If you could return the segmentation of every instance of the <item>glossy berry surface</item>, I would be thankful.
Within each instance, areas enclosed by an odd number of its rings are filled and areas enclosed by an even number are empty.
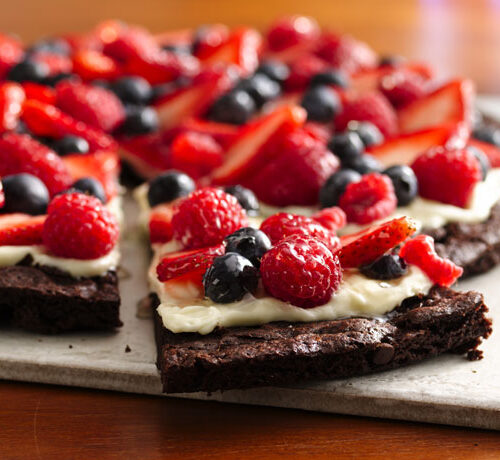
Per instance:
[[[2,213],[23,213],[33,215],[45,214],[50,199],[48,190],[42,181],[36,177],[30,174],[23,173],[7,176],[2,179],[3,193],[6,201],[1,209]]]
[[[375,172],[381,172],[382,166],[380,162],[373,156],[369,154],[362,154],[362,155],[350,157],[346,159],[343,163],[343,167],[354,170],[358,172],[362,175]]]
[[[254,113],[256,110],[256,103],[249,93],[243,90],[234,90],[222,96],[214,102],[209,111],[208,116],[210,120],[223,123],[227,123],[239,125],[246,123]]]
[[[153,207],[162,203],[167,203],[181,197],[189,195],[195,188],[194,181],[186,174],[176,171],[168,171],[158,176],[149,183],[148,194],[147,194],[149,206]]]
[[[367,277],[373,279],[386,280],[398,278],[406,274],[407,272],[407,266],[405,261],[397,255],[393,254],[386,254],[368,265],[362,266],[360,269],[361,273]]]
[[[380,90],[395,108],[401,108],[423,97],[426,92],[423,80],[420,76],[409,72],[397,71],[385,76],[381,79],[380,86]]]
[[[280,61],[271,60],[267,60],[262,62],[257,69],[256,73],[264,74],[271,79],[281,84],[288,78],[290,72],[288,66]]]
[[[94,178],[90,177],[85,177],[78,180],[72,184],[71,189],[89,195],[93,196],[99,199],[102,203],[106,203],[107,200],[106,193],[100,181]]]
[[[268,31],[267,38],[270,49],[274,51],[280,51],[301,43],[313,40],[319,35],[319,27],[315,20],[309,17],[296,15],[280,19],[273,24]]]
[[[321,122],[325,123],[331,121],[340,110],[340,102],[338,97],[333,90],[326,86],[318,85],[319,86],[314,86],[307,90],[302,99],[301,104],[306,110],[308,115],[308,120],[313,121]]]
[[[361,139],[365,147],[374,146],[380,144],[384,141],[384,137],[378,128],[373,123],[367,122],[360,122],[353,120],[348,123],[347,128],[349,130],[357,133]]]
[[[343,72],[339,70],[333,69],[329,69],[322,72],[317,73],[311,78],[310,83],[311,86],[323,85],[327,85],[336,86],[342,88],[347,88],[349,85],[349,79],[347,75]]]
[[[324,304],[329,301],[334,293],[338,289],[342,279],[342,272],[338,257],[331,252],[328,247],[319,240],[313,237],[296,235],[283,240],[266,253],[262,259],[260,271],[264,287],[271,296],[299,307],[310,308]]]
[[[249,216],[254,216],[258,215],[260,207],[259,203],[255,195],[251,190],[240,185],[235,185],[233,186],[229,186],[224,189],[226,193],[228,193],[232,195],[238,200],[239,204],[243,207]]]
[[[230,252],[218,257],[213,260],[213,264],[209,267],[204,276],[203,281],[206,296],[216,303],[228,303],[241,300],[245,294],[254,292],[257,288],[259,277],[258,269],[252,265],[250,261],[239,254]]]
[[[261,107],[265,103],[280,96],[281,89],[279,83],[264,74],[257,73],[252,76],[239,82],[237,88],[247,92],[253,99],[257,107]]]
[[[151,86],[147,81],[141,77],[122,77],[114,82],[111,88],[112,90],[120,99],[123,103],[137,105],[144,105],[149,103],[153,94]]]
[[[396,165],[386,169],[383,173],[389,177],[393,184],[399,206],[404,206],[410,203],[416,198],[418,191],[418,183],[414,172],[409,166],[403,165]]]
[[[226,246],[226,252],[234,252],[241,255],[250,261],[254,266],[259,267],[262,256],[271,248],[271,243],[268,236],[263,232],[257,229],[250,227],[245,227],[238,230],[225,238]]]
[[[321,207],[324,208],[332,207],[337,205],[341,195],[343,194],[346,188],[351,183],[361,181],[361,174],[355,170],[347,169],[342,169],[329,177],[322,187],[319,194],[319,199]]]
[[[89,144],[84,138],[77,136],[67,135],[57,140],[52,143],[53,148],[60,156],[64,156],[70,154],[85,154],[89,152]]]
[[[347,131],[342,133],[334,135],[328,144],[328,148],[344,163],[352,157],[361,155],[363,152],[365,147],[358,133],[351,131]]]
[[[122,133],[129,135],[136,135],[145,134],[157,131],[159,127],[159,124],[157,112],[151,107],[134,107],[127,108],[126,118],[119,128]]]
[[[27,81],[39,83],[43,83],[44,79],[49,75],[49,69],[47,65],[41,62],[35,61],[37,60],[28,59],[23,61],[12,67],[8,74],[7,79],[13,81],[22,83]]]
[[[491,166],[490,162],[488,158],[485,154],[483,150],[482,150],[478,147],[471,145],[467,147],[467,148],[476,158],[479,162],[481,167],[482,177],[483,182],[486,178],[488,172],[491,168]]]
[[[345,226],[347,222],[346,216],[343,210],[338,207],[334,206],[332,207],[324,208],[317,212],[312,215],[312,219],[319,223],[324,227],[330,231],[335,232]]]

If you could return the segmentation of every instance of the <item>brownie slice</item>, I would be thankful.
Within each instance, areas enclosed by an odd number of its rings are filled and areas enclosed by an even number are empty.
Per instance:
[[[436,250],[440,256],[448,258],[464,269],[463,277],[466,277],[486,272],[500,263],[500,203],[497,203],[492,209],[489,217],[486,221],[472,224],[462,223],[450,223],[441,228],[424,230],[424,232],[434,238]]]
[[[25,260],[24,264],[0,268],[0,318],[17,327],[34,332],[50,334],[79,330],[109,330],[122,325],[119,315],[120,298],[118,288],[118,276],[113,270],[104,275],[88,278],[75,278],[64,272],[50,267],[29,265]]]
[[[174,334],[164,327],[160,315],[155,314],[155,332],[158,351],[157,364],[161,374],[164,392],[168,393],[223,390],[273,385],[285,385],[308,380],[343,378],[401,367],[446,352],[467,353],[471,359],[477,359],[482,355],[475,349],[491,332],[491,321],[484,316],[487,311],[482,295],[476,292],[458,292],[445,288],[434,287],[427,296],[409,298],[383,319],[354,318],[306,323],[293,323],[278,322],[256,327],[241,327],[218,329],[207,335],[188,333]],[[153,302],[158,305],[158,298],[153,294]]]

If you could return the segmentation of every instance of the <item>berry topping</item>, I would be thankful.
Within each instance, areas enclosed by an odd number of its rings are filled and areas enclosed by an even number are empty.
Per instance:
[[[424,83],[421,77],[414,73],[397,71],[382,77],[380,84],[380,90],[395,108],[400,108],[424,96],[425,94],[425,90]]]
[[[476,158],[479,162],[481,167],[482,177],[483,182],[485,180],[488,172],[491,168],[490,161],[488,157],[480,147],[476,145],[468,145],[467,148]]]
[[[347,186],[339,201],[339,206],[343,209],[346,214],[348,222],[352,222],[358,224],[367,224],[380,219],[387,217],[396,210],[397,200],[392,182],[387,176],[376,173],[371,173],[362,177],[359,182],[352,183]]]
[[[49,75],[49,67],[45,63],[35,60],[31,59],[27,59],[22,61],[11,68],[7,76],[7,80],[15,81],[20,83],[28,81],[39,83],[43,83],[45,78]]]
[[[266,60],[262,61],[256,71],[256,73],[265,75],[271,79],[281,84],[288,78],[290,72],[288,66],[280,61],[274,60]]]
[[[255,112],[256,110],[256,103],[249,93],[241,89],[236,89],[225,94],[215,101],[211,107],[208,114],[209,119],[217,122],[234,124],[239,125],[246,123]]]
[[[317,73],[311,78],[310,83],[311,86],[323,85],[327,85],[336,86],[342,88],[347,88],[349,85],[349,79],[347,75],[343,71],[335,69],[329,69],[322,72]]]
[[[331,121],[336,114],[340,111],[340,102],[338,96],[332,89],[327,86],[321,85],[316,85],[307,90],[302,99],[301,106],[305,108],[308,114],[308,120],[324,123]]]
[[[260,230],[250,227],[245,227],[238,230],[225,238],[226,248],[226,253],[232,252],[237,253],[249,260],[254,266],[259,267],[262,257],[271,247],[271,243],[267,235]]]
[[[222,243],[215,246],[193,250],[169,253],[162,257],[156,269],[159,280],[163,282],[191,273],[198,273],[201,279],[206,271],[212,264],[216,257],[224,254],[224,246]]]
[[[165,243],[169,241],[173,238],[172,220],[173,212],[172,206],[168,205],[157,205],[150,213],[148,226],[150,241],[152,243]]]
[[[407,266],[404,260],[400,256],[393,254],[387,254],[382,256],[370,264],[361,267],[360,270],[362,274],[369,278],[381,280],[386,280],[398,278],[406,274],[407,270]]]
[[[384,138],[377,126],[372,123],[368,122],[361,122],[354,120],[348,123],[347,127],[348,131],[351,131],[357,133],[361,139],[365,147],[369,147],[374,146],[380,144],[384,141]]]
[[[148,190],[148,201],[150,206],[153,207],[162,203],[167,203],[181,197],[189,195],[195,188],[195,185],[192,179],[186,174],[176,171],[168,171],[158,176],[150,182]]]
[[[16,83],[6,82],[1,84],[0,85],[0,132],[10,131],[16,129],[19,121],[19,117],[22,110],[22,105],[25,99],[25,93],[22,87]]]
[[[429,150],[418,157],[411,166],[417,178],[419,193],[421,197],[465,208],[470,202],[475,186],[482,178],[481,164],[475,156],[469,149],[459,149],[453,150],[437,147]]]
[[[485,124],[481,124],[473,130],[472,135],[475,139],[480,141],[500,147],[500,130],[496,126]]]
[[[380,162],[373,155],[367,154],[350,157],[343,162],[342,165],[344,168],[348,168],[356,171],[363,175],[365,174],[382,171],[382,166]]]
[[[193,192],[179,204],[172,220],[173,232],[175,238],[182,243],[186,249],[210,246],[220,243],[224,238],[238,229],[247,225],[247,216],[235,197],[215,188],[203,188]]]
[[[150,133],[159,130],[159,122],[158,115],[154,108],[150,107],[142,107],[134,106],[128,108],[125,120],[123,122],[119,127],[120,131],[128,135],[137,135]]]
[[[340,159],[342,163],[346,162],[353,157],[361,155],[364,150],[364,145],[362,140],[358,133],[353,131],[348,131],[334,135],[328,144],[328,148]]]
[[[3,191],[5,202],[1,210],[4,213],[21,213],[33,215],[45,214],[49,201],[49,193],[44,183],[36,177],[30,174],[23,173],[14,175],[7,176],[2,179]]]
[[[225,187],[224,191],[236,197],[239,203],[249,216],[254,216],[258,215],[260,207],[259,203],[255,195],[251,190],[244,187],[240,185]]]
[[[54,89],[50,87],[44,85],[31,82],[26,82],[22,84],[26,99],[33,99],[44,103],[51,104],[56,104],[56,93]]]
[[[257,268],[253,266],[249,260],[236,253],[225,253],[227,254],[215,258],[212,265],[206,272],[203,278],[203,282],[206,296],[216,303],[228,303],[241,300],[245,294],[255,292],[258,286],[259,272]]]
[[[260,269],[263,285],[267,292],[274,297],[302,308],[310,308],[324,304],[330,300],[332,296],[338,289],[342,279],[342,272],[337,255],[333,254],[328,247],[316,238],[308,236],[294,235],[282,241],[272,248],[263,256]]]
[[[0,34],[0,78],[4,79],[8,71],[15,65],[22,60],[24,55],[24,51],[22,45],[19,40],[8,35]]]
[[[421,269],[434,283],[443,286],[450,286],[463,274],[463,269],[449,260],[439,257],[435,251],[433,238],[427,235],[419,235],[404,244],[400,250],[399,254],[408,264],[415,265]]]
[[[270,28],[268,32],[267,37],[269,48],[273,51],[280,51],[301,43],[315,40],[319,34],[319,27],[316,21],[310,17],[302,16],[292,16],[283,18],[275,22]]]
[[[346,188],[351,183],[361,181],[361,174],[355,170],[347,169],[342,169],[329,177],[323,185],[319,193],[319,199],[321,207],[324,208],[332,207],[337,205],[341,195],[343,194]]]
[[[68,188],[72,181],[67,169],[61,158],[50,149],[29,136],[21,134],[7,133],[0,140],[0,176],[4,177],[9,175],[21,173],[29,173],[39,178],[45,185],[52,196],[57,193]]]
[[[43,242],[53,254],[60,257],[82,259],[96,259],[109,253],[117,243],[119,235],[119,228],[116,219],[111,213],[97,198],[79,193],[61,194],[54,198],[48,207],[48,215],[43,228]]]
[[[252,76],[239,82],[237,88],[247,92],[253,99],[257,107],[261,108],[263,104],[278,97],[281,91],[280,84],[266,75],[261,73],[257,73]]]
[[[123,103],[140,105],[149,103],[153,94],[151,86],[146,80],[140,77],[122,77],[113,83],[111,89],[119,98]]]
[[[416,225],[414,221],[406,217],[402,217],[387,222],[377,226],[369,228],[360,232],[342,237],[341,242],[342,246],[339,255],[342,266],[344,268],[358,267],[370,264],[389,251],[404,241],[416,231]]]
[[[67,135],[57,140],[52,143],[53,148],[60,156],[64,156],[70,154],[85,154],[89,152],[89,145],[87,141],[83,138],[78,136],[71,135]]]
[[[304,54],[295,59],[290,66],[290,73],[284,85],[286,89],[290,91],[303,90],[309,85],[313,76],[327,69],[328,65],[325,61],[311,54]]]
[[[412,169],[405,165],[397,165],[389,168],[384,171],[383,174],[387,175],[392,181],[397,199],[397,206],[404,206],[410,203],[416,198],[418,191],[418,185],[416,176]]]
[[[347,219],[345,214],[343,210],[339,207],[333,206],[321,210],[312,215],[312,219],[319,223],[324,227],[333,232],[335,232],[342,228],[346,225]]]
[[[95,50],[87,49],[89,50],[77,50],[73,56],[73,69],[75,73],[85,81],[90,81],[99,79],[106,80],[111,80],[117,77],[120,73],[119,65],[114,60],[100,52]]]
[[[11,245],[15,246],[24,245],[37,245],[42,244],[42,236],[43,228],[46,217],[45,215],[37,216],[33,217],[25,214],[17,213],[0,216],[0,245],[5,246]]]
[[[92,177],[85,177],[80,179],[73,183],[70,190],[75,190],[73,191],[84,193],[88,195],[94,196],[99,199],[102,203],[106,203],[107,200],[106,193],[100,181]]]

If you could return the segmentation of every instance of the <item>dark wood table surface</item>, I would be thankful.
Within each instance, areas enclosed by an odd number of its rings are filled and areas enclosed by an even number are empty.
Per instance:
[[[302,458],[379,458],[500,459],[500,437],[498,433],[479,430],[278,409],[182,400],[11,382],[0,382],[0,459],[18,459],[197,458],[280,458],[293,455]],[[323,25],[351,33],[371,43],[377,51],[396,53],[432,61],[445,74],[467,75],[474,79],[482,92],[500,93],[500,2],[493,0],[428,0],[414,1],[392,0],[251,0],[244,2],[229,0],[95,0],[79,1],[57,0],[18,0],[3,2],[0,17],[0,31],[16,33],[28,41],[44,35],[87,29],[97,22],[107,18],[119,18],[144,25],[157,32],[174,27],[186,27],[208,22],[249,23],[262,28],[280,14],[296,12],[316,16]]]

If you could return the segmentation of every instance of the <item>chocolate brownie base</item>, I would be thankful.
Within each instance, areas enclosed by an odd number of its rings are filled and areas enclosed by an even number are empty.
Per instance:
[[[464,223],[450,223],[440,228],[429,230],[424,230],[425,233],[433,237],[436,243],[436,249],[439,255],[450,259],[456,264],[460,266],[464,269],[463,277],[466,277],[486,272],[500,263],[500,203],[498,203],[492,208],[490,216],[487,220],[483,222],[470,224]]]
[[[155,313],[155,333],[158,352],[157,365],[161,374],[164,392],[168,393],[222,390],[295,383],[300,381],[343,378],[401,367],[445,352],[468,353],[472,360],[481,356],[475,347],[491,333],[491,321],[484,316],[487,310],[480,293],[472,292],[463,293],[444,288],[433,288],[428,296],[407,299],[384,319],[353,318],[340,320],[290,324],[282,322],[272,323],[257,327],[241,327],[218,329],[206,336],[190,333],[174,334],[165,328],[159,315]],[[158,306],[158,298],[153,295],[153,301]]]
[[[109,330],[123,325],[119,317],[120,296],[118,290],[118,279],[116,273],[111,271],[102,276],[77,279],[54,268],[24,264],[0,268],[0,318],[19,328],[39,333],[52,334],[78,330]]]

